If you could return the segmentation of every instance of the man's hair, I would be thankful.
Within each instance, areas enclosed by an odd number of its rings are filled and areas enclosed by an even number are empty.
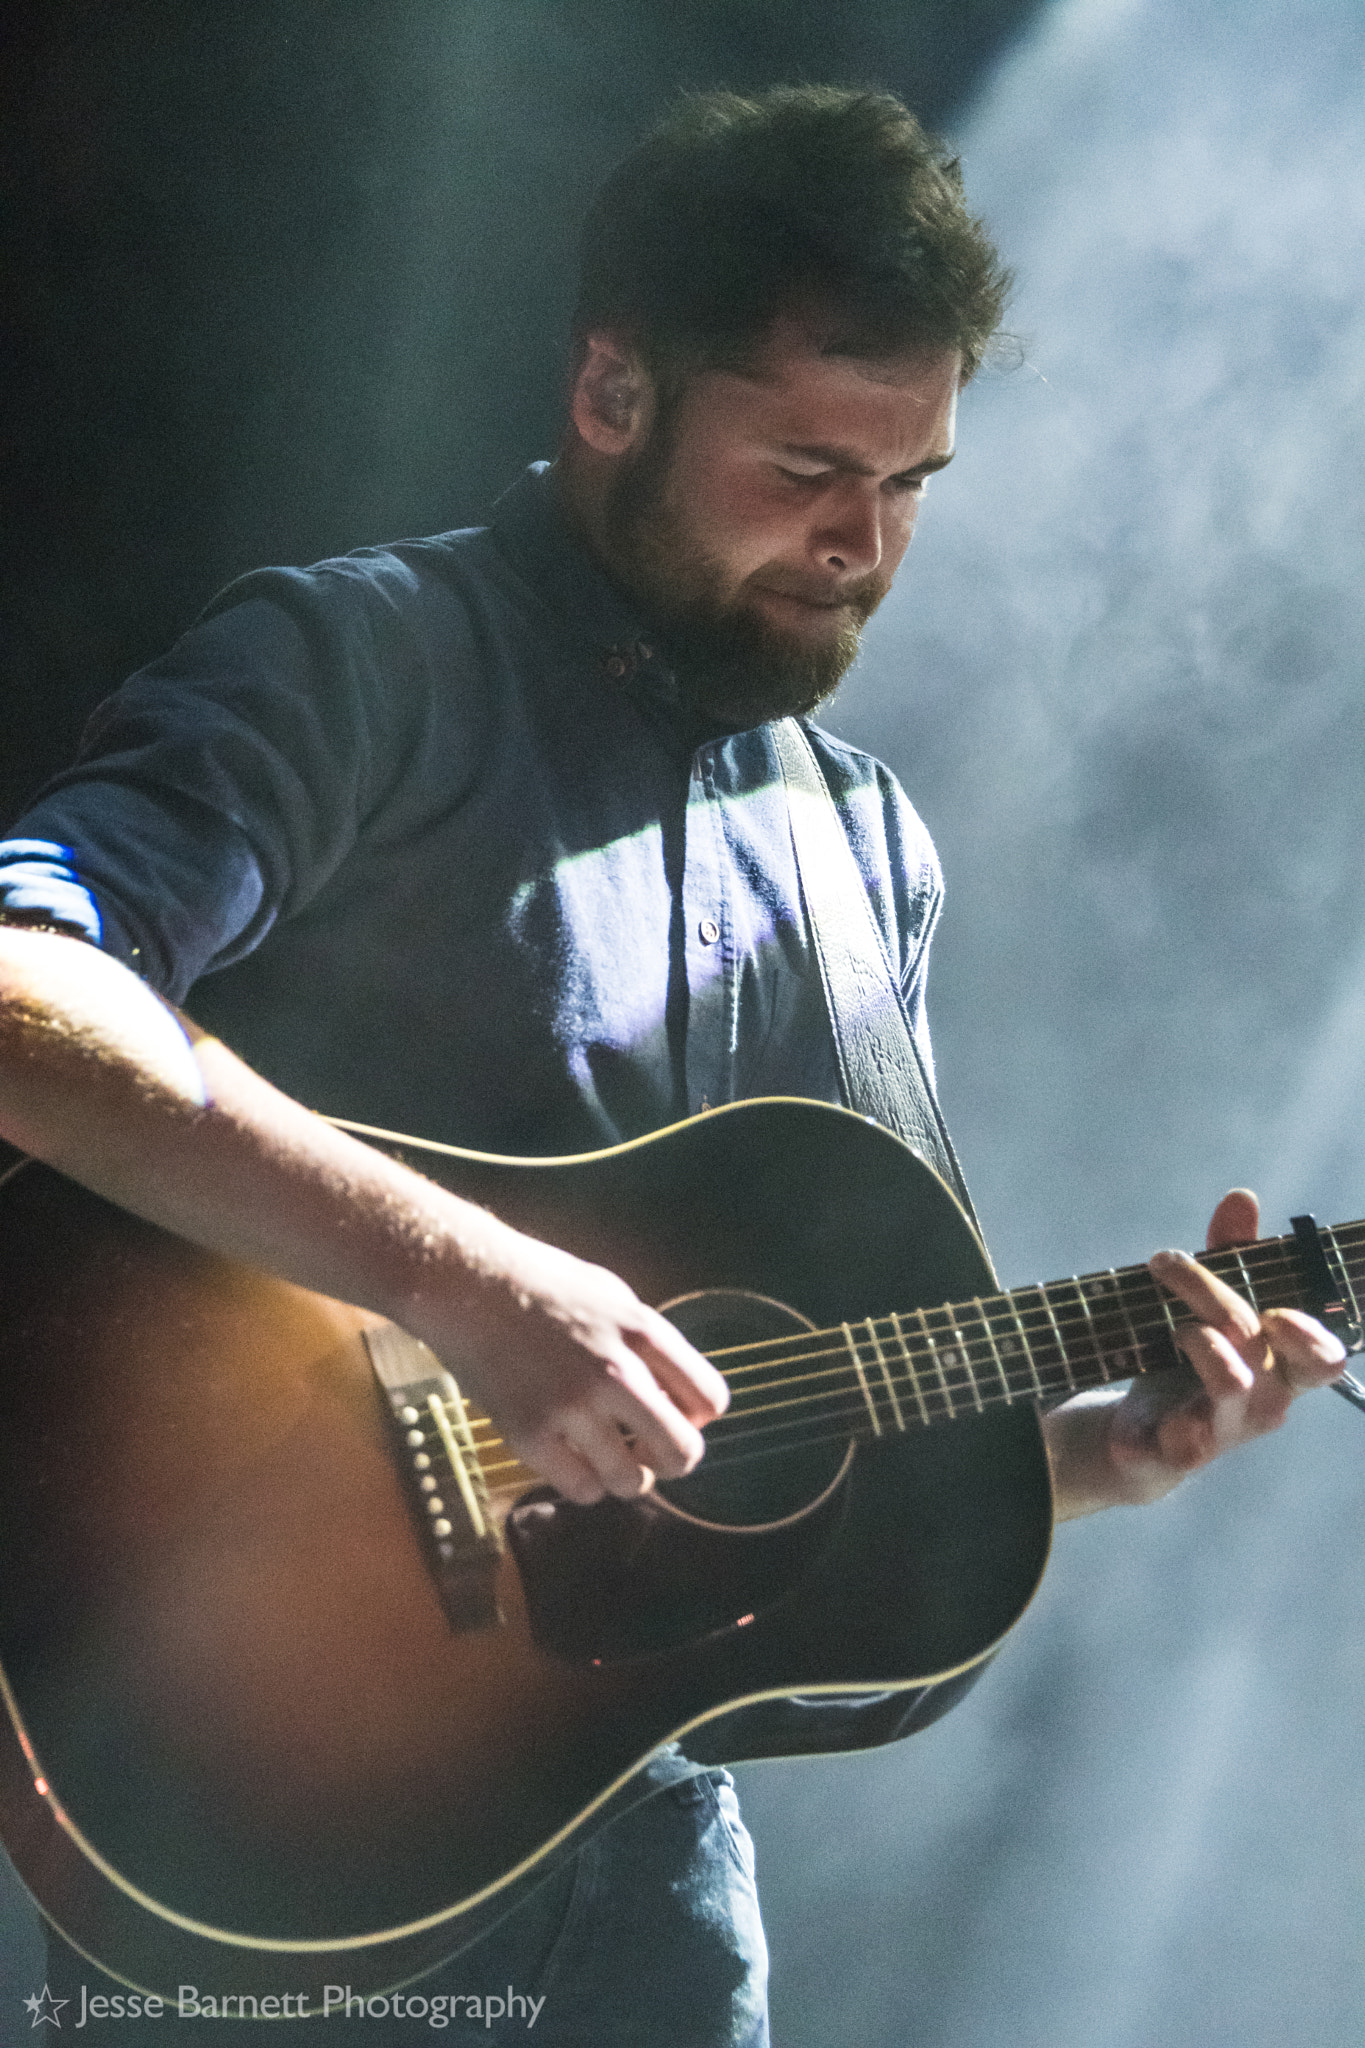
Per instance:
[[[976,370],[1001,317],[1010,279],[981,224],[965,209],[959,161],[890,93],[827,87],[779,87],[751,97],[720,90],[687,95],[664,121],[621,162],[602,187],[584,224],[580,290],[572,330],[579,345],[594,330],[614,330],[634,343],[650,371],[667,379],[708,367],[744,367],[777,317],[811,314],[827,327],[822,352],[869,358],[924,348],[961,350],[964,381]]]

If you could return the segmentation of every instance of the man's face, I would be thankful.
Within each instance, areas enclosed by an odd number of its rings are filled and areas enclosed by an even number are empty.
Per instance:
[[[913,533],[928,477],[952,456],[959,361],[953,352],[931,351],[881,361],[820,354],[808,331],[793,322],[779,324],[748,372],[699,372],[619,468],[607,501],[605,536],[613,567],[663,630],[696,707],[736,727],[811,708],[832,691],[856,654],[861,628],[886,593]]]

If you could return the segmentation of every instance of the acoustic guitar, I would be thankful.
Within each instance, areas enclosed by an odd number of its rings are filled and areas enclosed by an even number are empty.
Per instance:
[[[75,1946],[130,1986],[174,1999],[177,1986],[318,2004],[327,1983],[375,1993],[409,1981],[475,1939],[640,1791],[640,1765],[670,1739],[704,1763],[865,1747],[924,1726],[963,1692],[1033,1597],[1048,1556],[1053,1506],[1038,1409],[1071,1392],[1173,1365],[1182,1310],[1138,1266],[1001,1293],[979,1240],[945,1185],[898,1140],[852,1113],[774,1099],[728,1106],[639,1141],[581,1157],[521,1162],[363,1132],[519,1227],[618,1270],[724,1370],[733,1398],[696,1473],[637,1502],[574,1508],[522,1467],[459,1387],[459,1367],[373,1317],[215,1257],[111,1207],[46,1168],[23,1162],[0,1187],[0,1833],[34,1899]],[[1211,1255],[1206,1262],[1261,1306],[1351,1304],[1365,1274],[1365,1223]]]

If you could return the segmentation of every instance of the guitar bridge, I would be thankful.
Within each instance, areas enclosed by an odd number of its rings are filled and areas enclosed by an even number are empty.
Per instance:
[[[505,1544],[493,1511],[465,1403],[457,1383],[428,1347],[390,1323],[363,1332],[367,1352],[392,1414],[400,1444],[399,1456],[423,1547],[450,1627],[461,1632],[501,1626],[503,1618],[497,1599],[497,1572]]]

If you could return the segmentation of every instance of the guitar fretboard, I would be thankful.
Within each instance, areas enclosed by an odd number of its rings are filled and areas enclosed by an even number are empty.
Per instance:
[[[838,1437],[877,1438],[1022,1402],[1044,1405],[1176,1363],[1179,1329],[1193,1319],[1187,1309],[1160,1290],[1144,1265],[1091,1273],[942,1307],[896,1313],[711,1354],[732,1388],[731,1408],[708,1432],[712,1461]],[[1202,1255],[1201,1262],[1261,1311],[1275,1307],[1304,1308],[1311,1301],[1297,1242],[1292,1236]],[[1343,1308],[1358,1322],[1357,1294],[1365,1294],[1365,1221],[1320,1232]]]

